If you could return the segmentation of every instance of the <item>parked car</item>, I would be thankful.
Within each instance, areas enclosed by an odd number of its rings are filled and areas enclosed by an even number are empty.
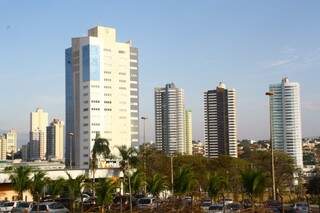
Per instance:
[[[281,202],[280,202],[276,200],[269,200],[265,203],[265,207],[272,210],[276,212],[276,210],[282,211],[280,210],[282,210],[282,206]]]
[[[223,205],[223,202],[225,206],[229,204],[233,203],[233,200],[228,198],[223,199],[225,200],[220,200],[220,202],[219,203]]]
[[[200,207],[204,212],[208,212],[209,208],[212,204],[211,200],[207,200],[203,201]]]
[[[223,213],[223,205],[221,204],[214,204],[210,206],[208,212],[211,213]]]
[[[29,213],[31,211],[33,204],[29,202],[18,202],[15,208],[14,206],[11,211],[11,213]]]
[[[54,202],[43,202],[45,203],[35,204],[32,208],[31,213],[69,213],[69,211],[62,203]],[[39,212],[38,210],[39,208]]]
[[[298,213],[308,213],[309,211],[309,207],[308,203],[304,202],[300,202],[293,204],[292,207],[293,212]]]
[[[226,207],[226,212],[229,213],[240,213],[241,209],[241,204],[239,203],[229,203],[231,204],[227,204]]]
[[[144,197],[146,198],[142,198],[138,200],[138,208],[143,209],[152,209],[156,207],[155,198],[149,197]]]
[[[4,203],[0,206],[0,212],[7,213],[11,212],[12,209],[17,206],[18,201],[14,201],[10,202],[9,201]]]

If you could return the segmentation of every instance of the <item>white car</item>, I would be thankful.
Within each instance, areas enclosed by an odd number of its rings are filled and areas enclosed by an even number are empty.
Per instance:
[[[13,202],[7,201],[9,202],[5,202],[2,206],[1,204],[0,211],[0,212],[7,213],[11,212],[12,209],[17,206],[17,205],[19,201],[11,201]]]
[[[140,198],[138,201],[138,208],[143,209],[152,209],[156,207],[155,198],[150,197],[146,197],[144,198]]]
[[[29,202],[18,202],[15,208],[14,206],[13,209],[12,208],[11,213],[29,213],[31,211],[33,204]]]
[[[32,213],[69,213],[69,210],[66,208],[65,208],[63,204],[56,202],[45,202],[43,203],[38,204],[40,205],[35,204],[32,209],[31,212]]]
[[[221,204],[214,204],[210,206],[208,212],[211,213],[224,213],[223,209],[224,209],[223,205]]]
[[[209,208],[212,204],[212,202],[210,201],[203,201],[200,207],[204,212],[208,212]]]

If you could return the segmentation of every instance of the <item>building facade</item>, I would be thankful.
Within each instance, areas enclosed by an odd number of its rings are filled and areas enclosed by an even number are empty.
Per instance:
[[[28,154],[29,160],[45,160],[46,158],[46,128],[48,125],[48,113],[43,110],[44,109],[38,108],[37,108],[35,112],[31,112],[30,115],[30,130],[29,137],[28,150]]]
[[[0,135],[0,160],[6,160],[7,152],[7,140],[4,135]]]
[[[274,149],[279,150],[285,152],[294,159],[295,163],[297,167],[303,168],[302,145],[301,120],[300,92],[299,83],[289,81],[288,78],[283,78],[281,83],[277,84],[271,84],[269,87],[269,91],[273,94],[270,98],[270,105],[271,127],[271,137],[273,144]]]
[[[215,90],[209,90],[204,93],[204,115],[205,137],[205,155],[210,158],[218,157],[220,155],[228,155],[232,157],[237,157],[237,134],[236,111],[236,93],[235,89],[227,89],[223,83],[220,83]]]
[[[3,135],[5,136],[5,137],[7,141],[7,154],[10,154],[11,155],[17,152],[17,132],[13,129],[12,129]]]
[[[47,160],[52,160],[63,161],[64,157],[64,136],[65,138],[64,131],[64,122],[58,119],[53,119],[53,120],[47,128],[47,147],[46,156]]]
[[[163,151],[167,154],[170,155],[178,153],[184,154],[186,153],[185,130],[185,120],[184,93],[183,89],[177,87],[172,83],[162,88],[155,88],[155,94],[154,92],[155,100],[155,138],[156,148]]]
[[[185,129],[185,153],[189,155],[192,155],[193,151],[192,144],[192,136],[193,138],[192,129],[192,111],[190,110],[186,110],[185,113],[185,125],[184,123]]]
[[[125,145],[128,147],[139,145],[139,114],[138,49],[133,46],[131,41],[124,43],[116,42],[116,30],[112,28],[98,26],[88,30],[88,36],[75,38],[72,39],[72,47],[65,50],[66,82],[66,150],[65,154],[67,166],[72,158],[72,165],[79,168],[88,168],[90,152],[92,148],[97,134],[104,138],[108,139],[112,153],[116,153],[116,146]]]

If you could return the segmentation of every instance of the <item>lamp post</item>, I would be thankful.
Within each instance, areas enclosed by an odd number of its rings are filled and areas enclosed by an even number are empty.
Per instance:
[[[69,143],[69,168],[72,169],[72,151],[73,143],[74,133],[70,132],[68,134],[70,138]]]
[[[270,107],[269,117],[270,115],[269,121],[270,119],[270,139],[271,155],[271,165],[272,181],[272,192],[273,200],[276,200],[276,193],[275,178],[275,174],[274,155],[274,151],[272,137],[272,124],[271,113],[271,109]],[[275,95],[274,94],[273,92],[266,92],[265,95],[269,97],[269,107],[271,102],[270,100],[271,96]]]
[[[123,171],[120,171],[119,175],[120,181],[120,212],[122,213],[123,209],[122,211],[122,204],[123,190],[123,181],[124,175]]]
[[[144,157],[144,174],[145,178],[144,191],[145,195],[147,191],[146,176],[147,176],[146,171],[146,152],[145,148],[147,147],[145,147],[146,141],[146,121],[148,118],[144,116],[141,117],[141,118],[143,121],[143,129],[144,127],[143,134],[143,141]]]

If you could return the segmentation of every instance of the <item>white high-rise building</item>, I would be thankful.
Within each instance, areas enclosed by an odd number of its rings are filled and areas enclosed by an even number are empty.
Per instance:
[[[44,109],[38,108],[37,108],[35,112],[31,112],[30,115],[30,135],[28,149],[29,160],[45,160],[46,156],[46,128],[48,125],[48,113],[43,110]]]
[[[12,155],[10,154],[15,153],[17,152],[17,132],[13,129],[11,129],[11,130],[4,134],[7,141],[7,154],[8,154]]]
[[[185,145],[185,153],[189,155],[192,155],[193,151],[192,150],[193,146],[192,141],[193,134],[192,133],[192,111],[190,110],[186,110],[185,113]]]
[[[204,93],[204,115],[205,137],[204,145],[205,147],[205,155],[210,158],[218,157],[220,155],[228,155],[232,157],[237,157],[237,133],[236,110],[236,89],[227,89],[223,83],[220,83],[215,90],[209,90]]]
[[[271,130],[273,146],[276,150],[279,150],[285,152],[294,159],[297,167],[302,168],[303,166],[302,147],[301,124],[301,117],[300,94],[300,88],[299,83],[293,82],[289,82],[288,78],[283,78],[281,83],[277,84],[271,84],[269,87],[269,91],[274,94],[270,98],[270,102]]]
[[[7,140],[4,135],[0,135],[0,160],[6,160],[7,148]]]
[[[66,144],[65,150],[66,164],[69,165],[70,157],[74,166],[80,168],[89,168],[89,162],[90,152],[94,144],[94,140],[97,134],[104,138],[108,139],[113,154],[116,154],[116,146],[124,145],[137,147],[139,144],[139,116],[138,53],[138,49],[134,47],[131,41],[123,43],[116,40],[116,30],[113,28],[98,26],[88,30],[88,36],[80,37],[72,39],[72,47],[65,50],[66,70]]]
[[[162,88],[155,88],[155,139],[157,149],[164,151],[167,155],[179,153],[184,154],[186,153],[185,134],[185,129],[184,125],[185,121],[184,117],[185,113],[184,100],[184,93],[183,89],[177,87],[172,83]]]
[[[47,149],[46,154],[47,160],[55,160],[62,161],[64,158],[64,136],[65,138],[64,131],[64,122],[58,119],[53,119],[53,120],[47,128]]]

